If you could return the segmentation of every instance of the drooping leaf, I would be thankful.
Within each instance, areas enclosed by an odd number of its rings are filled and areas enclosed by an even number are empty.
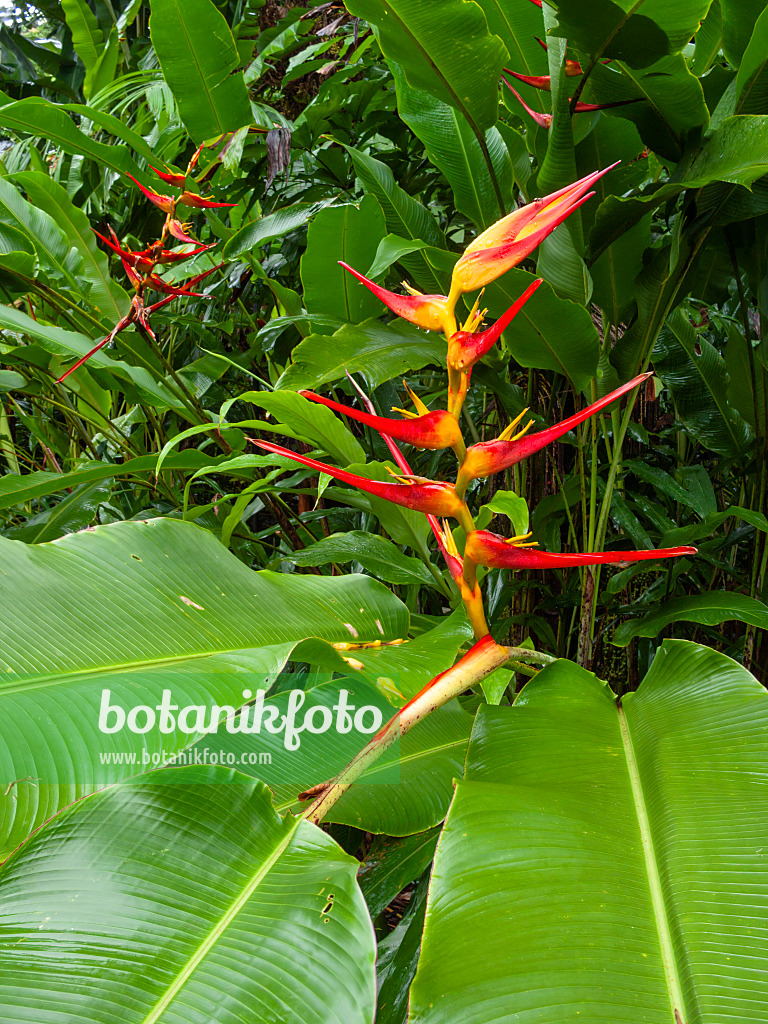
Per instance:
[[[93,348],[95,340],[79,333],[40,323],[14,307],[0,305],[0,325],[6,329],[35,339],[44,350],[56,356],[62,356],[74,362]],[[127,381],[134,385],[139,393],[148,397],[150,401],[164,408],[183,408],[179,400],[164,383],[143,367],[133,366],[107,355],[104,348],[89,358],[89,369],[105,369],[119,379]]]
[[[721,0],[723,24],[723,47],[726,58],[732,66],[739,67],[744,53],[749,43],[755,24],[766,6],[765,0]]]
[[[443,172],[453,190],[456,208],[472,220],[479,232],[484,230],[509,211],[512,204],[513,171],[509,154],[501,136],[494,126],[484,133],[484,151],[465,118],[453,107],[424,91],[410,87],[400,67],[393,65],[400,116],[424,145],[429,160]],[[495,193],[495,187],[499,187],[505,208],[500,209]]]
[[[404,585],[434,585],[435,579],[421,560],[405,554],[387,538],[365,532],[353,530],[345,533],[333,534],[301,550],[293,552],[289,559],[297,565],[308,566],[319,566],[334,563],[344,564],[353,561],[358,562],[375,577],[388,583]]]
[[[152,0],[150,26],[151,39],[165,78],[178,104],[181,117],[192,138],[199,143],[252,123],[253,115],[242,72],[237,70],[240,60],[234,38],[224,16],[210,0]]]
[[[423,241],[439,249],[445,248],[445,239],[435,219],[426,207],[411,196],[395,181],[393,173],[386,164],[359,150],[346,146],[364,191],[377,199],[384,213],[388,232],[407,239]],[[403,256],[402,263],[411,275],[416,286],[427,293],[445,293],[450,274],[440,274],[421,252],[417,252],[412,255]]]
[[[238,401],[247,401],[264,409],[282,424],[286,424],[289,435],[323,448],[342,466],[357,462],[364,461],[365,456],[362,448],[345,424],[344,420],[326,407],[311,401],[296,393],[285,391],[263,392],[247,392],[239,397]]]
[[[426,365],[440,365],[445,361],[446,345],[442,336],[420,330],[398,319],[387,325],[370,320],[364,323],[345,325],[331,336],[312,334],[293,349],[293,360],[276,384],[277,388],[291,390],[316,389],[322,385],[344,378],[346,373],[362,372],[372,389],[411,370],[419,369]]]
[[[67,153],[86,156],[120,174],[130,173],[142,181],[148,181],[147,177],[134,161],[125,146],[107,144],[96,140],[80,130],[74,122],[60,106],[38,97],[31,97],[0,106],[0,126],[36,137],[43,137],[59,146]]]
[[[585,308],[568,300],[559,298],[546,281],[519,312],[504,335],[507,346],[517,362],[524,366],[556,370],[572,380],[577,389],[585,388],[597,369],[599,349],[597,332],[589,314]],[[534,275],[519,269],[513,269],[486,288],[484,299],[494,316],[498,317],[518,298],[534,279]]]
[[[609,103],[633,98],[641,101],[611,109],[608,116],[612,118],[626,119],[634,123],[644,144],[668,159],[678,160],[683,150],[686,134],[705,128],[710,121],[700,80],[690,73],[683,55],[665,57],[648,67],[635,70],[627,66],[620,73],[609,66],[598,65],[590,78],[591,98],[597,103]]]
[[[438,4],[426,4],[418,0],[355,0],[347,7],[351,13],[368,21],[375,29],[384,55],[402,67],[408,81],[414,88],[426,90],[443,102],[453,106],[469,123],[476,137],[496,123],[498,105],[497,84],[506,56],[505,48],[499,39],[491,34],[482,11],[477,4],[466,0],[443,0]],[[475,73],[480,66],[483,74]]]
[[[23,187],[34,207],[45,211],[60,227],[73,247],[79,252],[83,260],[78,272],[92,284],[87,298],[101,315],[110,317],[113,324],[127,312],[129,301],[124,289],[110,277],[108,263],[105,255],[97,246],[95,237],[85,214],[73,204],[63,187],[44,174],[37,172],[25,172],[15,176],[15,180]]]
[[[666,627],[681,621],[698,623],[709,626],[716,626],[728,621],[740,621],[764,629],[768,629],[768,605],[756,599],[737,592],[709,591],[668,600],[642,617],[621,623],[616,629],[612,642],[618,646],[626,646],[636,636],[655,637]]]
[[[553,0],[559,24],[558,34],[573,40],[574,44],[586,52],[623,60],[633,67],[645,67],[661,57],[682,50],[696,31],[708,10],[711,0],[652,0],[638,4],[635,0],[593,0],[588,6],[577,0]]]
[[[552,1020],[658,1024],[725,1019],[760,1023],[768,993],[768,980],[760,966],[768,933],[768,899],[762,881],[763,822],[768,811],[767,760],[768,694],[746,670],[718,652],[681,641],[664,643],[641,687],[618,704],[606,686],[577,666],[562,661],[544,670],[524,688],[514,707],[480,708],[468,755],[466,780],[459,783],[436,855],[418,971],[411,991],[410,1022],[422,1024]]]

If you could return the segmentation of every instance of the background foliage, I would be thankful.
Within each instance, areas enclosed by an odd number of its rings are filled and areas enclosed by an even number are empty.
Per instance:
[[[340,259],[394,291],[402,279],[424,292],[445,292],[454,262],[471,238],[515,207],[620,159],[593,198],[520,266],[485,291],[490,321],[540,275],[545,282],[478,368],[463,414],[474,441],[493,438],[527,407],[539,427],[560,420],[648,368],[655,372],[640,393],[497,479],[475,482],[480,527],[523,533],[554,551],[696,544],[698,557],[603,572],[490,570],[484,581],[489,623],[498,642],[527,646],[576,662],[569,678],[579,710],[603,699],[582,670],[594,670],[619,696],[651,683],[626,705],[661,702],[660,715],[674,715],[654,688],[656,653],[709,650],[691,728],[696,757],[708,759],[707,678],[736,679],[735,690],[753,708],[765,694],[748,681],[768,682],[768,11],[728,0],[648,4],[532,0],[352,0],[313,8],[270,0],[68,0],[22,6],[0,28],[0,529],[13,588],[35,563],[40,589],[9,596],[14,677],[0,695],[17,729],[50,712],[39,679],[48,675],[67,638],[122,629],[137,663],[152,658],[155,638],[130,632],[131,608],[155,616],[153,578],[133,584],[143,556],[142,524],[160,517],[194,524],[167,541],[177,567],[197,561],[204,601],[184,571],[168,584],[177,604],[163,629],[180,657],[217,652],[202,685],[206,701],[230,699],[227,665],[264,673],[278,692],[318,684],[350,667],[327,645],[350,638],[324,613],[349,596],[349,621],[368,640],[381,620],[387,639],[410,638],[398,647],[359,653],[365,681],[395,706],[451,662],[469,637],[461,603],[421,516],[329,481],[278,456],[253,454],[249,436],[273,438],[342,467],[386,478],[390,454],[377,434],[311,404],[296,392],[311,387],[351,405],[361,386],[381,414],[407,404],[403,376],[430,409],[446,402],[440,338],[383,316],[381,303],[343,272]],[[492,769],[481,779],[482,747],[515,727],[497,718],[535,669],[501,670],[412,740],[413,784],[395,802],[380,794],[340,803],[331,834],[345,851],[362,859],[362,889],[379,941],[379,1021],[403,1021],[426,910],[426,883],[452,780],[461,775],[473,714],[483,704],[444,841],[440,893],[464,875],[458,834],[474,827],[484,852],[504,848],[495,829],[470,822],[472,792],[493,811]],[[373,941],[348,856],[318,830],[278,824],[259,782],[230,800],[263,822],[266,846],[253,850],[247,835],[231,835],[221,870],[233,863],[232,906],[258,903],[255,865],[276,862],[286,878],[292,871],[333,871],[342,923],[314,935],[321,908],[287,900],[283,917],[323,959],[349,941],[363,952],[337,966],[350,1001],[371,1019]],[[133,250],[157,238],[163,219],[127,175],[158,187],[152,167],[182,170],[205,142],[194,177],[201,192],[236,206],[190,214],[193,236],[218,248],[168,270],[168,282],[219,267],[200,284],[204,298],[180,297],[153,316],[156,341],[134,325],[58,382],[128,311],[131,286],[117,258],[95,240],[111,228]],[[154,806],[140,783],[122,783],[56,819],[21,856],[46,864],[68,842],[113,844],[114,816],[131,807],[149,830],[153,806],[163,807],[198,854],[226,811],[212,795],[195,817],[182,787],[161,786]],[[45,771],[60,771],[55,795],[18,783],[5,794],[7,852],[52,812],[101,786],[43,744]],[[442,937],[455,934],[451,908],[426,911],[428,961],[414,986],[413,1021],[443,1019],[430,1009],[445,984]],[[180,594],[205,608],[203,580],[242,581],[242,602],[205,620],[209,646],[185,640]],[[287,608],[307,602],[293,629],[282,629],[276,604],[257,629],[246,610],[252,568],[277,571]],[[727,1011],[707,1002],[696,973],[710,967],[677,961],[688,1024]],[[563,742],[561,721],[542,721],[522,754],[538,770]],[[691,878],[661,856],[657,891],[673,913]],[[119,662],[77,641],[66,671],[111,673]],[[66,720],[70,743],[82,743],[83,767],[97,741],[83,734],[78,715],[92,698],[82,687]],[[149,976],[138,1019],[158,1019],[171,988]],[[212,999],[237,962],[238,936],[229,936],[220,976],[194,982]],[[415,472],[438,478],[450,453],[408,451]],[[560,813],[556,770],[567,780],[582,755],[553,768],[545,831]],[[527,109],[501,81],[503,69],[550,78],[550,92],[512,79]],[[117,603],[99,579],[98,537],[108,541]],[[50,652],[34,619],[39,592],[58,595],[45,626]],[[9,781],[41,774],[4,745]],[[736,761],[738,707],[718,720]],[[267,778],[281,811],[294,805],[286,780]],[[8,861],[36,899],[46,878]],[[648,981],[646,1017],[667,1020]],[[695,796],[684,778],[672,794],[680,807]],[[319,783],[340,766],[333,760],[315,766]],[[82,985],[71,963],[58,985]],[[626,105],[575,113],[577,103]],[[620,854],[595,846],[594,864]],[[563,60],[579,61],[583,74],[569,76]]]

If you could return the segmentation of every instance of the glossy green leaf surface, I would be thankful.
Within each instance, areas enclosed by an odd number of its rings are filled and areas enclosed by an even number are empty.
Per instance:
[[[768,605],[761,601],[741,593],[731,593],[724,591],[712,591],[666,600],[662,606],[637,619],[633,619],[619,624],[611,641],[619,646],[626,646],[635,636],[655,637],[666,627],[684,621],[699,623],[710,626],[715,626],[728,621],[741,621],[763,629],[768,629]]]
[[[470,747],[465,781],[459,784],[435,857],[419,970],[411,991],[410,1022],[474,1024],[603,1021],[613,1024],[702,1024],[709,1021],[763,1022],[768,990],[763,956],[768,935],[768,898],[764,882],[765,819],[768,812],[768,694],[746,670],[721,654],[687,642],[665,642],[639,690],[617,703],[607,686],[574,665],[558,661],[525,687],[513,708],[480,708]]]
[[[399,115],[424,144],[429,160],[442,171],[452,187],[457,208],[471,219],[478,231],[484,230],[509,211],[512,203],[513,170],[508,151],[497,129],[492,127],[485,131],[483,148],[464,117],[454,108],[422,90],[410,87],[400,67],[393,66],[397,90]],[[495,185],[500,189],[503,205],[501,209],[495,195]]]
[[[253,116],[242,72],[237,70],[240,61],[234,38],[225,17],[210,0],[152,0],[150,26],[151,38],[165,78],[176,99],[184,123],[193,139],[199,143],[251,123]]]
[[[516,361],[522,365],[556,370],[571,379],[577,389],[585,388],[597,369],[599,350],[597,332],[589,314],[583,306],[557,296],[551,286],[545,282],[522,308],[503,335],[506,343]],[[497,318],[518,298],[534,279],[532,274],[517,268],[506,273],[486,289],[484,300]]]
[[[292,362],[277,382],[277,388],[290,390],[317,389],[323,384],[345,378],[346,373],[363,373],[371,389],[410,370],[418,369],[430,364],[440,365],[445,360],[446,343],[442,335],[421,330],[398,319],[387,325],[370,320],[360,324],[345,325],[331,336],[312,334],[294,348]],[[362,290],[363,286],[350,277],[353,283]]]
[[[35,836],[0,871],[4,941],[0,950],[0,1009],[7,1024],[35,1021],[39,1024],[114,1024],[190,1024],[204,1021],[303,1024],[370,1024],[375,1002],[374,937],[365,904],[355,880],[357,863],[315,826],[274,813],[266,786],[226,768],[168,768],[94,795],[66,809]]]
[[[367,21],[375,28],[384,55],[402,67],[407,79],[414,88],[424,89],[455,108],[469,123],[476,135],[491,127],[497,120],[497,82],[506,57],[505,48],[498,38],[490,33],[484,14],[476,3],[465,0],[442,0],[438,3],[418,0],[351,0],[348,10]],[[475,73],[478,67],[483,67],[483,74]]]
[[[301,260],[301,277],[304,290],[304,305],[309,312],[330,314],[344,321],[356,323],[381,314],[387,307],[338,263],[342,260],[361,273],[370,265],[385,234],[384,215],[374,196],[365,196],[358,207],[350,204],[322,210],[315,216],[308,230],[306,250]]]
[[[243,705],[243,690],[268,686],[299,642],[310,636],[333,642],[401,638],[408,632],[407,609],[380,584],[364,576],[334,578],[253,572],[226,550],[212,534],[193,525],[167,519],[103,526],[40,547],[4,540],[0,580],[8,642],[2,650],[0,700],[5,727],[0,748],[2,843],[6,852],[58,809],[99,787],[141,772],[143,751],[158,757],[184,749],[199,737],[194,720],[188,733],[177,721],[169,732],[104,731],[100,724],[103,690],[109,690],[108,704],[128,711],[137,706],[156,707],[166,689],[177,706]],[[347,666],[325,643],[318,654],[338,671]],[[117,711],[103,719],[107,728],[118,725]],[[40,625],[32,636],[24,624],[34,620]],[[42,614],[39,595],[47,595]]]
[[[389,583],[405,585],[416,584],[433,585],[435,581],[433,576],[421,560],[404,554],[398,547],[385,537],[361,531],[349,531],[332,535],[293,553],[289,558],[297,565],[316,566],[338,563],[358,562],[376,577]]]

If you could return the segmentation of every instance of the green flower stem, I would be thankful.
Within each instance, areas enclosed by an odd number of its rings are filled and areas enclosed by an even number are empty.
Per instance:
[[[318,825],[344,793],[393,743],[432,712],[484,678],[512,658],[516,661],[550,662],[556,659],[524,648],[511,648],[495,645],[469,661],[463,659],[434,680],[432,684],[393,716],[390,720],[333,780],[321,787],[316,799],[302,816],[307,820]]]

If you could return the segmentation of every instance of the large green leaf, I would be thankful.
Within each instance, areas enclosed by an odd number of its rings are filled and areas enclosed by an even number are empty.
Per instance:
[[[635,70],[627,66],[620,72],[599,64],[590,79],[591,98],[600,104],[630,99],[641,100],[612,110],[609,116],[629,120],[635,124],[644,144],[668,159],[679,160],[684,147],[686,134],[709,125],[709,117],[700,80],[690,73],[683,55],[665,57],[646,68]]]
[[[721,454],[734,456],[746,451],[752,439],[749,427],[735,407],[729,403],[728,380],[725,360],[703,334],[695,331],[688,316],[678,308],[668,318],[659,335],[654,351],[654,368],[673,396],[679,417],[694,437],[709,449]]]
[[[727,59],[732,66],[738,67],[750,40],[754,26],[759,17],[766,7],[766,0],[721,0],[723,23],[723,48]]]
[[[236,44],[225,18],[210,0],[152,0],[150,27],[151,38],[166,81],[178,104],[181,117],[192,138],[199,143],[251,123],[253,116],[242,72],[237,70],[240,60]]]
[[[0,126],[36,137],[42,137],[59,146],[67,153],[86,156],[120,174],[131,173],[141,181],[149,181],[135,162],[125,146],[111,145],[97,141],[77,127],[65,110],[53,103],[38,97],[30,97],[25,99],[0,106]]]
[[[370,387],[374,388],[410,370],[420,369],[429,364],[442,365],[446,357],[446,345],[442,336],[420,330],[401,320],[397,320],[387,325],[374,321],[344,326],[331,336],[312,334],[293,349],[293,361],[277,382],[278,389],[296,390],[317,388],[321,385],[344,378],[346,372],[364,374]]]
[[[264,785],[223,767],[165,769],[91,796],[61,813],[21,849],[0,872],[5,942],[0,953],[0,1002],[6,1024],[71,1022],[142,1024],[201,1021],[303,1024],[370,1024],[375,1002],[375,940],[365,903],[355,880],[357,864],[321,830],[298,819],[276,815]]]
[[[341,417],[328,408],[291,391],[260,392],[250,392],[238,396],[238,401],[245,401],[264,409],[281,424],[287,425],[286,433],[300,440],[308,442],[324,450],[342,466],[365,460],[364,451]]]
[[[30,202],[26,201],[19,191],[6,178],[0,178],[0,222],[21,232],[32,244],[43,269],[54,276],[62,279],[77,293],[78,288],[74,275],[80,264],[79,254],[73,250],[64,232],[49,213]]]
[[[136,476],[143,479],[148,472],[153,473],[157,464],[157,455],[138,456],[121,464],[94,461],[82,464],[76,469],[59,473],[42,470],[22,475],[9,473],[0,478],[0,510],[45,496],[58,493],[85,483],[91,483],[112,478]],[[207,466],[214,472],[217,462],[226,461],[226,456],[215,458],[195,449],[169,454],[164,460],[164,467],[169,470],[184,470],[195,471]]]
[[[700,187],[712,181],[723,181],[735,184],[749,186],[758,178],[768,174],[768,115],[740,115],[728,118],[713,132],[685,175],[685,184],[691,187]]]
[[[352,530],[345,533],[336,533],[292,554],[289,559],[295,564],[305,566],[319,566],[334,563],[344,564],[353,561],[358,562],[376,578],[389,583],[404,585],[434,585],[434,578],[421,560],[405,554],[387,538],[363,531]]]
[[[386,232],[383,212],[374,196],[364,196],[358,207],[352,204],[321,210],[311,222],[307,236],[307,246],[301,261],[301,278],[304,291],[304,304],[309,313],[326,313],[342,320],[356,323],[381,314],[385,309],[380,301],[339,264],[341,260],[363,274],[374,260],[379,244]]]
[[[420,963],[411,994],[411,1024],[511,1024],[603,1022],[614,1024],[691,1024],[730,1020],[746,1024],[763,1022],[768,995],[764,948],[768,939],[768,896],[764,882],[765,819],[768,814],[768,694],[746,670],[720,653],[681,641],[664,644],[640,689],[617,702],[607,686],[577,666],[561,661],[546,669],[524,688],[514,707],[480,708],[467,758],[466,781],[459,784],[440,842],[432,877]]]
[[[736,80],[734,114],[768,114],[768,10],[764,10],[758,19],[742,60]]]
[[[484,11],[490,32],[502,39],[507,51],[506,67],[519,73],[531,75],[546,75],[548,71],[547,54],[537,41],[537,37],[544,38],[545,28],[541,10],[528,0],[476,0]],[[551,103],[545,91],[529,89],[525,99],[532,108],[544,112],[549,112]]]
[[[331,577],[284,575],[250,571],[205,530],[176,520],[112,524],[37,547],[1,539],[3,571],[0,581],[8,637],[0,663],[0,698],[5,726],[0,744],[0,776],[5,784],[26,779],[2,797],[2,844],[11,847],[63,805],[101,786],[135,773],[142,751],[174,753],[199,738],[176,727],[168,733],[103,732],[98,728],[103,689],[110,689],[112,706],[158,705],[163,689],[170,689],[178,706],[244,703],[243,689],[268,684],[300,641],[311,636],[337,641],[399,639],[407,634],[408,616],[404,606],[379,584],[365,576]],[[338,671],[347,667],[334,651],[323,646],[325,660]],[[101,764],[102,752],[126,753],[128,761]],[[32,635],[29,622],[39,624]]]
[[[622,59],[635,67],[645,67],[659,57],[682,50],[699,27],[709,8],[711,0],[614,0],[592,0],[588,5],[579,0],[553,0],[559,23],[559,34],[566,36],[587,53]]]
[[[579,390],[585,388],[597,369],[599,346],[597,331],[587,310],[582,306],[557,296],[549,284],[545,282],[519,312],[504,335],[506,343],[515,360],[524,366],[555,370],[569,378]],[[494,316],[498,317],[518,298],[534,279],[534,275],[519,269],[512,269],[486,289],[484,299]]]
[[[715,627],[726,621],[740,621],[764,629],[768,629],[768,605],[758,600],[741,593],[718,590],[670,599],[640,618],[624,622],[616,629],[612,642],[618,646],[626,646],[636,636],[655,637],[666,627],[681,621],[693,622]]]
[[[445,238],[429,210],[410,195],[396,182],[393,173],[387,165],[360,150],[346,146],[364,191],[377,199],[384,212],[387,230],[392,234],[416,241],[423,241],[438,249],[445,248]],[[441,293],[447,288],[450,274],[439,273],[420,251],[403,257],[401,261],[413,278],[418,287],[428,293]]]
[[[375,28],[384,55],[402,67],[407,79],[413,87],[425,90],[456,109],[469,123],[476,137],[496,123],[498,106],[497,83],[507,55],[502,42],[490,33],[482,8],[470,0],[350,0],[347,6],[350,13],[365,19]]]
[[[493,172],[507,209],[512,205],[513,170],[509,154],[501,136],[494,126],[484,133],[485,152],[465,119],[452,107],[423,90],[416,89],[409,85],[399,66],[393,65],[400,116],[424,145],[429,160],[443,172],[453,190],[456,208],[472,220],[479,232],[499,220],[500,210],[494,193]],[[489,155],[490,165],[485,162],[485,154]]]
[[[337,802],[326,817],[329,821],[347,824],[371,833],[404,836],[424,831],[443,820],[450,804],[453,779],[462,772],[473,719],[455,701],[429,715],[386,752]],[[285,751],[281,736],[224,734],[200,740],[190,753],[214,750],[217,755],[231,755],[241,771],[264,780],[274,792],[276,807],[300,812],[297,793],[336,775],[362,747],[369,737],[334,730],[315,736],[304,736],[297,751]],[[356,680],[342,680],[307,691],[313,705],[334,708],[339,700],[339,688],[345,688],[354,707],[377,706],[374,697],[362,690]],[[290,697],[282,692],[269,701],[284,712]],[[449,657],[440,664],[447,667],[453,659]],[[382,697],[378,706],[387,707]]]

